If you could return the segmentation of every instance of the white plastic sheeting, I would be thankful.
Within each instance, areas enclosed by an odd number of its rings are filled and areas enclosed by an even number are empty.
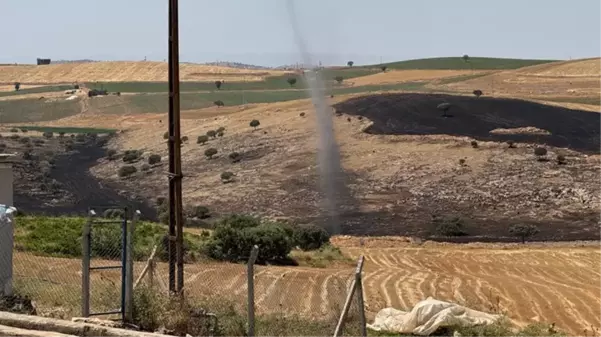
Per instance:
[[[377,331],[383,331],[422,335],[429,335],[436,331],[439,327],[452,326],[472,326],[490,324],[494,323],[499,320],[501,316],[478,311],[453,303],[438,300],[428,297],[427,299],[417,303],[410,312],[403,311],[392,308],[386,308],[379,311],[375,318],[374,323],[366,325],[368,328]]]

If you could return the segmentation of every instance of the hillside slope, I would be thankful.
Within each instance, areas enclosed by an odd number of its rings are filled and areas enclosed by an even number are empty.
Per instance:
[[[76,63],[55,64],[40,66],[34,65],[0,66],[0,83],[9,84],[20,82],[24,84],[39,84],[87,82],[148,81],[168,81],[168,65],[164,62],[150,62],[116,61],[111,62]],[[211,81],[223,79],[233,81],[259,81],[270,75],[284,74],[283,72],[273,71],[240,69],[224,67],[192,64],[180,64],[180,76],[182,81]]]

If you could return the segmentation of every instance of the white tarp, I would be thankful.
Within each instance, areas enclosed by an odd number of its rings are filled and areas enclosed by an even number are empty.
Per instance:
[[[427,299],[417,303],[410,312],[403,311],[392,308],[387,308],[380,310],[376,316],[373,324],[368,324],[367,327],[376,331],[383,331],[422,335],[429,335],[436,331],[439,327],[450,326],[473,326],[478,325],[491,324],[499,320],[501,316],[473,310],[453,303],[438,300],[428,297]]]

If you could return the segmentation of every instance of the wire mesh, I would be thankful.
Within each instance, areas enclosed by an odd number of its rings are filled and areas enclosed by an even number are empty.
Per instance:
[[[27,230],[24,226],[19,224],[20,218],[15,218],[12,225],[0,223],[0,226],[14,226],[15,239],[12,247],[13,285],[13,294],[33,300],[37,315],[67,319],[81,314],[81,259],[62,257],[56,257],[57,254],[48,254],[61,249],[65,250],[63,255],[67,255],[71,248],[77,249],[81,246],[81,242],[73,242],[74,247],[50,247],[38,246],[43,243],[42,237],[38,241],[34,236],[27,242],[20,241],[21,233]],[[11,263],[9,255],[5,249],[0,249],[0,262],[4,267]],[[6,228],[3,228],[2,233],[8,233]]]

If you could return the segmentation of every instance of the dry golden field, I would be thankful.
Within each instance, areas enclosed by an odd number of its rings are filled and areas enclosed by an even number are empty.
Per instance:
[[[70,63],[39,66],[35,65],[0,66],[0,83],[9,84],[20,82],[24,84],[43,84],[85,82],[109,82],[128,81],[132,82],[141,81],[168,81],[168,67],[166,62],[115,61],[112,62]],[[234,81],[262,81],[266,76],[283,74],[283,72],[274,71],[252,70],[224,67],[189,64],[180,64],[180,76],[182,81],[213,81],[217,80]]]
[[[390,306],[400,309],[409,309],[417,302],[429,296],[462,304],[480,310],[504,313],[519,326],[538,321],[556,323],[557,327],[573,335],[582,335],[584,330],[601,326],[600,275],[601,250],[593,244],[526,245],[474,244],[466,246],[426,242],[421,245],[413,244],[402,238],[368,238],[360,247],[357,238],[340,237],[332,241],[353,259],[363,254],[366,258],[363,276],[367,314],[370,321],[378,310]],[[323,317],[336,314],[344,302],[346,287],[350,284],[353,268],[261,267],[257,266],[255,282],[257,314],[289,313],[309,317]],[[38,257],[17,252],[15,274],[24,289],[45,294],[37,303],[44,312],[54,307],[54,311],[77,315],[81,265],[81,260]],[[244,306],[246,293],[245,265],[198,263],[186,265],[186,288],[189,295],[199,298],[225,298]],[[118,284],[118,273],[105,271],[93,273],[92,283],[110,288],[112,283]],[[158,267],[158,277],[167,283],[167,265],[161,262]],[[44,290],[35,287],[31,280],[43,280],[47,283]],[[100,293],[96,292],[93,304],[99,303]],[[140,274],[143,264],[136,265],[136,274]],[[98,265],[108,262],[94,261]]]

